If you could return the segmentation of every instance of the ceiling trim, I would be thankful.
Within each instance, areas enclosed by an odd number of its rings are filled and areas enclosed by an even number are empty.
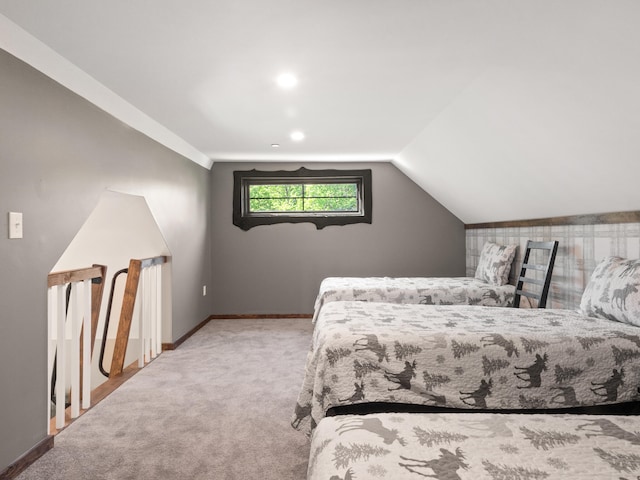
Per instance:
[[[129,126],[184,157],[208,169],[212,167],[213,161],[206,155],[132,105],[23,29],[0,13],[0,48],[13,55]]]
[[[259,155],[248,153],[243,153],[235,154],[229,153],[227,154],[211,154],[210,157],[216,162],[234,162],[238,161],[253,162],[279,162],[286,161],[309,162],[324,162],[328,163],[339,162],[392,162],[393,156],[386,154],[304,154],[289,153],[278,155],[273,155],[263,154]]]
[[[570,225],[587,225],[606,224],[629,223],[635,223],[640,222],[640,211],[629,211],[625,212],[617,212],[554,217],[526,220],[503,221],[471,224],[466,224],[464,229],[485,229],[489,228],[528,227]]]

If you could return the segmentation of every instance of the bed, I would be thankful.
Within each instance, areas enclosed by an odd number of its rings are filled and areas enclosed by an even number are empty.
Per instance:
[[[314,433],[311,443],[307,480],[344,480],[374,478],[401,479],[435,478],[440,479],[506,479],[535,480],[636,479],[640,474],[640,417],[557,415],[536,414],[532,415],[472,414],[409,414],[405,413],[331,417],[323,419]]]
[[[515,286],[509,284],[497,285],[471,277],[327,277],[321,283],[314,307],[314,319],[316,319],[322,307],[327,304],[338,301],[355,301],[397,303],[402,304],[443,305],[455,305],[462,304],[504,307],[509,307],[513,305],[515,290]]]
[[[324,306],[316,323],[305,369],[305,375],[292,420],[292,427],[309,433],[330,409],[346,405],[378,403],[404,405],[424,405],[449,408],[491,410],[531,410],[590,406],[640,401],[640,327],[586,315],[577,311],[553,309],[519,309],[461,305],[451,306],[353,302],[333,302]]]
[[[291,423],[294,428],[310,433],[329,410],[339,406],[378,403],[389,405],[421,405],[468,410],[545,410],[631,403],[637,405],[640,397],[640,261],[607,256],[595,269],[583,294],[579,310],[499,308],[463,305],[446,306],[344,301],[332,302],[324,305],[317,319],[306,363],[304,378]]]
[[[508,307],[513,305],[516,287],[509,284],[509,275],[516,250],[516,245],[506,246],[487,241],[483,247],[474,277],[329,277],[322,280],[314,306],[314,322],[325,304],[337,301],[354,301],[398,303],[402,304],[445,305],[463,304]]]

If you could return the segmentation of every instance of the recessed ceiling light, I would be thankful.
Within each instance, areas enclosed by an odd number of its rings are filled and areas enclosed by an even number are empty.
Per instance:
[[[284,89],[290,89],[296,86],[298,82],[297,78],[294,74],[286,72],[288,73],[283,73],[279,75],[276,79],[277,85]]]
[[[301,131],[295,131],[290,134],[290,138],[294,141],[302,141],[305,137],[304,133]]]
[[[271,147],[275,148],[279,148],[280,146],[281,145],[277,143],[273,143],[272,145],[271,143]]]

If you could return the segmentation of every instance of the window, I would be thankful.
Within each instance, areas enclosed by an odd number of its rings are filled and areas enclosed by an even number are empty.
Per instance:
[[[358,193],[361,186],[361,179],[345,179],[335,183],[328,183],[323,179],[320,184],[315,180],[305,180],[303,184],[298,179],[279,182],[275,179],[248,181],[248,215],[269,214],[308,215],[341,215],[347,213],[361,214],[361,204]]]
[[[234,204],[233,223],[246,231],[254,226],[281,223],[313,222],[319,230],[328,225],[343,225],[357,223],[371,223],[371,170],[311,170],[301,168],[294,171],[234,171]]]

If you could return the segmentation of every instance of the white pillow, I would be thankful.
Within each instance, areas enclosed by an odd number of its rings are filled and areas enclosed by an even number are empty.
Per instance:
[[[615,257],[607,257],[598,264],[591,277],[582,297],[580,307],[583,314],[594,317],[604,318],[634,325],[640,327],[640,259],[632,260]]]
[[[509,279],[509,274],[517,246],[515,245],[506,246],[497,244],[492,242],[487,242],[483,247],[475,274],[475,278],[491,284],[499,286],[507,284]]]

